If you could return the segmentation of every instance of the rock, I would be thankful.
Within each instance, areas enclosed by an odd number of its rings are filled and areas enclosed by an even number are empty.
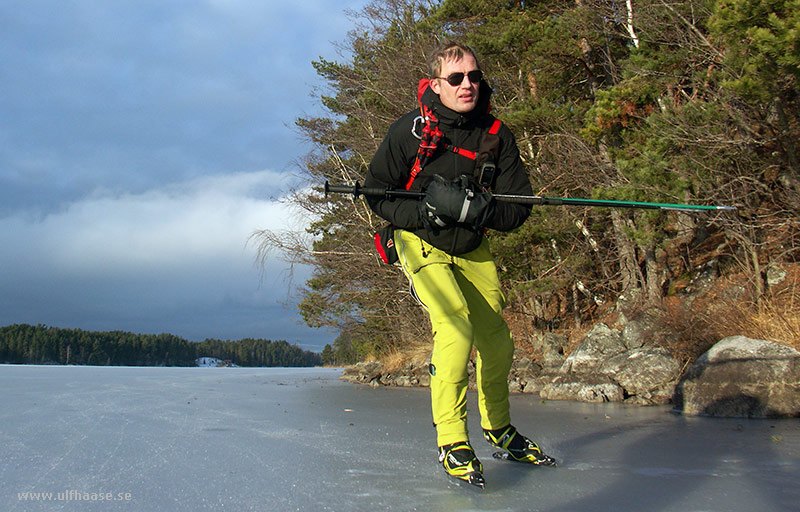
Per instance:
[[[676,411],[692,415],[759,418],[800,417],[800,352],[790,347],[769,341],[752,339],[741,336],[731,336],[720,341],[698,359],[688,370],[677,386],[675,396]]]
[[[426,364],[426,367],[422,369],[418,375],[418,385],[424,387],[430,387],[430,374],[428,370]]]
[[[544,386],[553,382],[558,377],[563,376],[557,369],[544,369],[539,375],[522,380],[523,386],[523,392],[528,393],[539,393]]]
[[[800,352],[785,345],[737,336],[724,339],[703,355],[678,382],[681,369],[679,363],[667,350],[651,345],[668,333],[660,329],[656,316],[647,315],[627,322],[621,333],[600,323],[587,334],[572,354],[563,360],[563,348],[566,344],[566,337],[550,333],[542,334],[538,348],[544,353],[538,361],[519,353],[513,364],[509,381],[510,392],[539,393],[545,399],[593,402],[622,401],[633,404],[664,404],[674,400],[677,411],[687,414],[744,417],[800,417]],[[398,370],[387,372],[382,363],[373,361],[359,363],[343,371],[342,379],[372,386],[430,386],[430,379],[427,363],[408,363]],[[470,389],[474,389],[475,370],[474,363],[469,363]]]
[[[521,378],[528,379],[534,378],[541,374],[544,368],[539,364],[535,362],[531,362],[526,371],[520,375]]]
[[[531,359],[523,356],[513,359],[512,366],[511,370],[513,373],[522,374],[528,371],[532,363]]]
[[[563,365],[566,358],[565,354],[565,350],[568,344],[568,340],[566,336],[550,332],[546,332],[542,338],[541,350],[542,356],[540,361],[543,368],[557,368]]]
[[[710,289],[719,277],[719,263],[717,259],[712,259],[703,264],[699,265],[695,268],[694,274],[689,284],[683,291],[684,294],[700,294]]]
[[[477,382],[475,361],[471,359],[467,364],[468,384],[468,390],[473,391],[477,389]]]
[[[600,368],[600,373],[617,383],[624,391],[624,396],[637,398],[634,400],[629,398],[627,401],[646,404],[666,404],[670,401],[679,377],[681,368],[680,362],[676,359],[665,349],[656,347],[643,347],[619,354],[606,360]]]
[[[567,376],[563,375],[556,377],[554,381],[544,385],[540,392],[540,396],[544,399],[557,400],[577,400],[587,402],[620,402],[625,398],[621,387],[607,378],[600,376]]]
[[[559,370],[559,375],[554,378],[543,371],[541,377],[523,387],[527,393],[538,389],[543,397],[553,399],[566,399],[595,402],[606,401],[624,401],[642,404],[665,404],[670,402],[681,371],[680,363],[665,349],[653,346],[654,340],[660,340],[666,335],[660,327],[658,312],[654,311],[627,322],[621,333],[601,323],[596,325],[583,339],[573,353],[568,356]]]
[[[645,344],[644,337],[648,327],[645,323],[639,320],[632,320],[627,323],[622,330],[622,336],[623,342],[626,348],[631,349],[640,348]]]
[[[414,385],[414,382],[411,376],[404,375],[400,375],[394,379],[394,385],[402,387],[410,387]]]
[[[356,383],[375,385],[380,385],[379,379],[380,380],[382,372],[382,366],[380,362],[376,361],[371,361],[367,362],[360,362],[350,367],[344,369],[341,379]]]
[[[618,331],[611,329],[603,323],[599,323],[586,335],[578,346],[565,360],[561,368],[562,373],[591,373],[608,358],[624,352],[626,348]]]
[[[766,279],[768,286],[776,286],[782,283],[786,278],[789,272],[775,264],[769,266],[766,271]]]
[[[614,306],[612,310],[616,312],[617,316],[613,326],[618,329],[622,329],[628,324],[629,320],[627,316],[618,306]]]
[[[622,339],[626,348],[630,350],[648,346],[665,346],[674,341],[675,335],[674,331],[665,325],[663,318],[664,314],[663,310],[656,308],[651,308],[637,315],[635,319],[630,320],[624,327],[621,332]]]
[[[526,390],[530,382],[541,372],[542,368],[538,363],[526,357],[522,357],[514,360],[509,377],[509,391],[513,393],[520,392],[531,392]]]

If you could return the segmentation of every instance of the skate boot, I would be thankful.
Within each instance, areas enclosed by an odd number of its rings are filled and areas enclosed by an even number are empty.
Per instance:
[[[508,425],[507,427],[495,430],[483,430],[485,439],[492,445],[506,451],[493,453],[493,457],[505,460],[509,460],[536,465],[552,466],[556,466],[556,460],[548,455],[544,454],[537,444],[518,432],[514,426]]]
[[[485,483],[482,473],[483,469],[481,463],[477,457],[469,442],[459,442],[439,447],[439,461],[443,466],[446,473],[452,477],[482,489]]]

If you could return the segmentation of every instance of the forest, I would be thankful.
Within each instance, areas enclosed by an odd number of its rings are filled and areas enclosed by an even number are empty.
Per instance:
[[[321,365],[320,354],[304,350],[283,340],[245,339],[234,341],[207,339],[201,342],[194,342],[169,334],[136,334],[122,331],[98,332],[50,327],[43,325],[16,324],[0,328],[0,363],[31,364],[58,364],[124,366],[194,366],[197,358],[204,357],[213,357],[247,367],[304,367]]]
[[[522,227],[510,233],[488,232],[509,300],[505,313],[519,343],[536,331],[544,329],[578,333],[611,312],[630,314],[655,307],[691,347],[682,347],[687,360],[723,336],[736,333],[795,344],[800,337],[797,286],[772,287],[771,274],[797,276],[800,172],[797,143],[800,139],[800,3],[796,0],[514,0],[374,0],[361,11],[350,13],[354,26],[346,40],[338,43],[337,58],[322,58],[312,63],[326,85],[315,92],[324,113],[295,119],[295,127],[313,148],[298,164],[303,183],[289,199],[313,218],[305,234],[257,231],[261,257],[278,250],[289,260],[310,266],[314,273],[301,289],[300,311],[307,325],[332,327],[341,334],[325,352],[327,362],[343,362],[413,350],[430,342],[428,319],[412,298],[401,270],[381,263],[372,245],[372,235],[383,223],[360,198],[322,195],[322,184],[363,182],[367,166],[391,123],[416,107],[416,83],[426,76],[425,55],[442,39],[458,39],[476,48],[484,75],[493,89],[492,110],[514,133],[536,195],[548,196],[736,206],[736,212],[693,214],[609,208],[538,207]],[[693,306],[687,301],[697,274],[708,272],[727,287]]]

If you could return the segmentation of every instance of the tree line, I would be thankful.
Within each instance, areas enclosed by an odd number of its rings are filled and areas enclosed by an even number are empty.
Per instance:
[[[193,366],[199,357],[213,357],[223,360],[228,360],[240,366],[255,367],[303,367],[320,365],[322,361],[318,353],[304,350],[283,340],[275,341],[249,338],[234,341],[207,339],[201,342],[194,342],[169,334],[138,334],[120,331],[98,332],[51,327],[39,325],[16,324],[0,328],[0,362],[22,364],[51,364],[149,366]]]
[[[800,159],[797,146],[800,135],[800,6],[793,0],[542,0],[375,0],[352,16],[354,27],[340,47],[339,59],[321,58],[313,64],[327,85],[318,96],[326,114],[296,119],[297,128],[314,146],[299,165],[310,189],[301,189],[291,199],[314,218],[304,237],[266,231],[257,234],[263,252],[278,248],[291,260],[312,266],[314,275],[305,283],[300,311],[309,326],[332,326],[342,334],[326,352],[328,359],[351,359],[388,353],[429,340],[427,318],[417,306],[399,269],[380,264],[372,246],[372,235],[382,224],[361,199],[342,196],[324,198],[319,191],[322,182],[363,182],[367,166],[391,123],[416,106],[416,82],[427,75],[424,56],[443,38],[457,38],[477,49],[485,75],[494,89],[492,112],[513,130],[536,194],[552,196],[738,206],[738,212],[702,215],[602,208],[536,208],[524,226],[509,234],[489,233],[509,299],[507,315],[517,333],[543,328],[579,328],[623,302],[628,309],[663,306],[665,300],[686,288],[692,272],[703,266],[744,276],[739,300],[757,307],[768,294],[767,269],[774,264],[796,263],[800,254]]]

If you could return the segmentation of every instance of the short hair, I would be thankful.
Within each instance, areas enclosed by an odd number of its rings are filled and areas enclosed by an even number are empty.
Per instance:
[[[465,54],[469,54],[475,59],[479,70],[480,64],[476,51],[471,47],[465,44],[451,40],[446,40],[439,44],[430,54],[427,60],[427,64],[432,78],[439,76],[442,67],[442,63],[449,60],[459,60],[463,58]]]

